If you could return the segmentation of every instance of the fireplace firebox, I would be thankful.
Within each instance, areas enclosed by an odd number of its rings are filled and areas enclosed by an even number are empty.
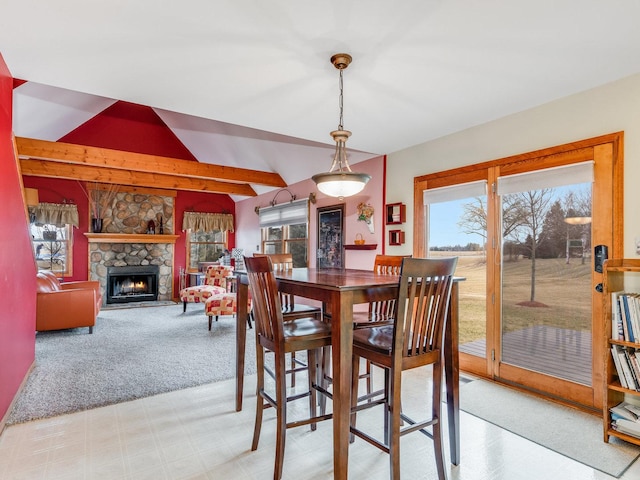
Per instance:
[[[134,266],[108,267],[107,272],[107,294],[106,303],[109,304],[134,302],[151,301],[156,301],[158,297],[158,289],[159,267],[152,265]]]

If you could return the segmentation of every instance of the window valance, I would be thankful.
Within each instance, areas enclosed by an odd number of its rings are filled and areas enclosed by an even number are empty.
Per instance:
[[[38,205],[29,207],[30,216],[34,224],[39,225],[54,225],[57,227],[63,227],[66,225],[71,225],[75,227],[79,227],[79,218],[76,204],[71,204],[39,203]]]
[[[234,232],[234,220],[232,214],[209,213],[195,212],[184,212],[182,229],[183,231],[190,230],[193,232],[200,231],[208,232],[221,231],[225,231]]]

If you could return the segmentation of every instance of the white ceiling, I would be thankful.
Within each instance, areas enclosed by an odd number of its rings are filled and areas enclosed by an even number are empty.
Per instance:
[[[344,74],[344,127],[354,133],[348,143],[353,164],[378,154],[390,153],[640,72],[640,0],[561,0],[328,0],[311,2],[300,0],[184,0],[180,2],[116,0],[97,2],[82,0],[20,0],[0,6],[0,51],[14,77],[30,81],[15,90],[15,135],[56,140],[118,99],[153,107],[200,161],[279,172],[289,184],[329,169],[332,145],[329,132],[338,126],[338,73],[328,60],[333,53],[348,52],[355,58]]]

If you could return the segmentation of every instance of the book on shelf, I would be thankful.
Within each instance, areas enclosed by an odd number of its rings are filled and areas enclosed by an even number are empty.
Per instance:
[[[623,291],[611,292],[611,339],[616,340],[627,341],[640,344],[640,294],[636,293],[628,293]]]
[[[629,388],[628,384],[625,377],[618,352],[619,346],[617,345],[611,345],[611,352],[615,367],[618,378],[622,387]]]
[[[630,301],[631,318],[632,322],[632,328],[636,342],[640,342],[640,297],[637,293],[627,294]]]
[[[612,345],[612,353],[618,376],[623,387],[632,390],[640,391],[640,381],[632,367],[629,350],[621,345]]]
[[[611,319],[612,335],[612,339],[617,340],[623,340],[625,339],[620,306],[619,297],[621,295],[624,293],[623,291],[611,292]]]
[[[634,349],[624,348],[624,354],[629,365],[632,375],[634,381],[635,389],[636,390],[640,391],[640,368],[637,362]]]
[[[637,407],[626,402],[622,402],[615,406],[610,408],[612,419],[618,420],[619,419],[624,419],[636,422],[639,422],[638,415],[633,411],[639,407]]]
[[[619,432],[623,433],[637,437],[640,437],[640,423],[633,421],[625,419],[619,419],[612,423],[612,427]]]
[[[620,296],[624,321],[623,325],[625,333],[625,340],[632,342],[635,342],[635,338],[634,333],[632,327],[631,312],[629,303],[629,297],[626,293]]]

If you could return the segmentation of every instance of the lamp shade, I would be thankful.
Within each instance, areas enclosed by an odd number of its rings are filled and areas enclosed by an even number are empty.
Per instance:
[[[336,172],[334,173],[323,173],[314,175],[311,179],[316,183],[319,190],[326,195],[339,198],[352,196],[360,192],[371,178],[368,174],[352,172]]]

